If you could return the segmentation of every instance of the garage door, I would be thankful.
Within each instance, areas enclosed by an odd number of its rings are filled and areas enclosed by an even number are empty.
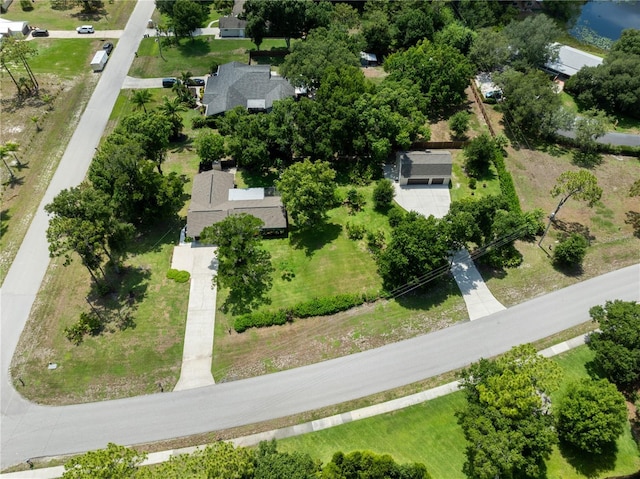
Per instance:
[[[429,179],[427,178],[428,179],[409,178],[407,184],[429,184]]]
[[[431,184],[436,184],[440,185],[444,184],[444,178],[433,178]]]

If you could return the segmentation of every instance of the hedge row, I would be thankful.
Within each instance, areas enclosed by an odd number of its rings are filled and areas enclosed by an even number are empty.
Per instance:
[[[497,171],[502,195],[505,197],[509,205],[511,211],[515,212],[522,213],[520,202],[516,192],[514,183],[511,174],[507,171],[502,153],[497,153],[493,161]]]
[[[378,298],[379,294],[363,293],[361,294],[342,294],[320,298],[315,298],[309,301],[299,303],[289,308],[281,308],[275,311],[259,311],[239,316],[234,320],[234,329],[239,333],[243,332],[247,329],[253,327],[266,327],[274,325],[281,325],[291,321],[295,318],[304,318],[316,316],[324,316],[338,313],[374,300]]]

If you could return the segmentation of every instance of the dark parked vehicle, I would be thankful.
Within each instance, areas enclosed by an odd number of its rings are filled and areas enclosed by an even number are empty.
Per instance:
[[[174,86],[178,81],[177,78],[164,78],[162,81],[162,86],[165,88],[170,88]]]
[[[49,32],[47,31],[49,30],[36,28],[31,32],[32,37],[47,37],[49,36]]]
[[[191,78],[186,81],[186,85],[189,86],[205,86],[205,80],[203,79],[195,78]]]
[[[102,49],[108,53],[109,57],[111,53],[114,48],[114,47],[113,43],[109,42],[105,42],[103,45]]]

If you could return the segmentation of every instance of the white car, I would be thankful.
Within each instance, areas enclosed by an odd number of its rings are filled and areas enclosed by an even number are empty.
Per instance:
[[[84,26],[77,27],[76,30],[78,34],[90,34],[94,33],[94,29],[93,26],[89,25],[82,25]]]

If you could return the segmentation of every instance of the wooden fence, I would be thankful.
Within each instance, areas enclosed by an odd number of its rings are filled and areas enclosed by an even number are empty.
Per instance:
[[[496,135],[491,122],[486,111],[485,106],[481,98],[481,93],[479,92],[474,80],[472,79],[470,83],[471,87],[476,103],[478,106],[492,136],[495,137]]]
[[[421,141],[412,143],[410,149],[413,150],[440,149],[460,149],[467,145],[469,141],[465,140],[463,141]]]

